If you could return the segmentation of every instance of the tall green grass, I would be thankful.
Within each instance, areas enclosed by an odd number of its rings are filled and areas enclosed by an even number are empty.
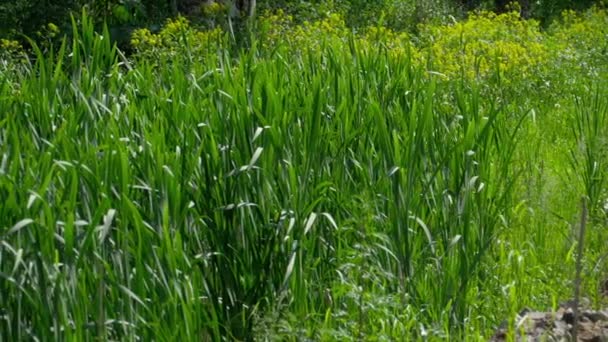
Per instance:
[[[85,15],[79,26],[74,22],[73,40],[44,53],[38,49],[34,60],[22,74],[5,74],[0,87],[0,183],[0,337],[9,340],[248,340],[283,321],[301,322],[300,338],[325,339],[340,338],[334,329],[345,312],[352,324],[342,338],[369,339],[379,330],[394,338],[423,338],[431,329],[440,336],[465,336],[474,311],[492,282],[486,262],[496,255],[497,239],[512,223],[514,209],[521,197],[517,185],[522,168],[515,156],[521,143],[520,128],[528,126],[529,111],[515,104],[481,96],[477,83],[445,80],[387,52],[382,48],[341,50],[330,45],[291,58],[252,49],[237,55],[212,51],[200,62],[173,60],[127,62],[109,42],[107,31],[97,35]],[[400,315],[393,323],[375,320],[375,303],[368,293],[390,294],[390,301],[381,303]]]
[[[579,175],[573,179],[580,179],[584,194],[587,198],[592,214],[595,218],[604,218],[608,210],[604,207],[608,198],[606,191],[608,184],[607,174],[608,166],[608,103],[605,96],[605,92],[601,89],[591,89],[591,96],[575,99],[577,109],[571,119],[570,125],[575,145],[571,147],[570,156],[572,173]]]

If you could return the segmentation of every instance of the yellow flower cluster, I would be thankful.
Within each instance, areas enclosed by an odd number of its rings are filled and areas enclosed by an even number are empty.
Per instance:
[[[262,46],[266,48],[274,45],[290,35],[288,33],[294,25],[294,20],[293,16],[285,14],[283,10],[280,9],[275,12],[266,11],[262,14],[258,23],[258,26],[261,33],[260,37],[262,42]]]
[[[160,37],[164,40],[170,41],[180,37],[183,33],[189,31],[190,27],[189,21],[183,16],[179,16],[176,18],[168,20],[163,28],[160,33]]]
[[[52,23],[48,23],[48,24],[41,27],[40,30],[36,31],[36,35],[41,38],[44,39],[51,40],[59,35],[60,31],[59,27],[56,24]]]
[[[502,75],[517,76],[525,76],[536,70],[548,56],[549,52],[543,41],[543,36],[540,31],[538,22],[531,20],[524,20],[520,17],[519,12],[514,11],[498,15],[491,12],[481,12],[471,16],[468,20],[450,25],[434,26],[421,26],[423,39],[425,40],[424,47],[430,52],[432,68],[439,72],[451,76],[461,75],[469,79],[476,78],[482,78],[498,72]]]
[[[281,9],[273,13],[267,12],[262,15],[259,22],[261,34],[262,46],[267,47],[282,45],[292,50],[292,52],[302,52],[303,49],[316,49],[323,43],[339,44],[344,42],[348,36],[349,31],[342,17],[338,14],[332,13],[322,20],[310,22],[306,21],[301,24],[295,24],[292,16],[285,14]]]
[[[27,56],[22,45],[18,41],[6,39],[0,39],[0,74],[11,74],[17,70],[16,66],[25,64],[27,60]]]
[[[47,23],[47,28],[49,36],[50,37],[54,37],[58,35],[60,31],[58,27],[58,26],[53,23],[49,23],[48,25]]]
[[[24,56],[24,50],[22,46],[18,41],[6,39],[0,39],[0,59],[5,59],[11,61],[16,61]]]
[[[316,45],[321,41],[326,41],[330,42],[339,41],[343,41],[347,38],[349,31],[346,26],[345,22],[339,14],[333,13],[322,20],[312,22],[306,21],[301,25],[296,26],[293,33],[293,42],[299,46],[309,43],[314,47]]]
[[[20,43],[16,41],[12,40],[4,39],[0,39],[0,49],[3,51],[11,53],[15,52],[19,52],[22,51],[22,47]]]
[[[203,57],[205,51],[211,47],[214,51],[221,43],[224,35],[221,29],[205,30],[201,31],[192,27],[186,18],[180,16],[169,20],[158,34],[154,34],[147,29],[138,29],[133,32],[131,38],[131,44],[141,56],[167,57],[184,56],[187,48],[191,56]]]
[[[349,49],[352,42],[362,51],[381,48],[392,58],[409,58],[412,62],[444,75],[448,78],[485,79],[491,77],[500,76],[503,85],[516,85],[532,76],[542,80],[549,69],[555,74],[555,66],[561,63],[585,64],[593,65],[599,58],[608,59],[608,15],[606,11],[594,8],[582,14],[569,11],[564,13],[561,21],[545,32],[541,32],[538,21],[521,19],[518,8],[511,8],[510,12],[500,14],[484,11],[473,14],[466,20],[447,25],[427,23],[419,26],[419,36],[414,39],[407,33],[394,31],[383,26],[369,27],[353,35],[339,14],[333,13],[320,20],[299,22],[292,16],[280,10],[263,13],[257,22],[257,35],[262,51],[281,49],[282,53],[296,55],[310,51],[322,51],[322,45],[329,45],[341,49]],[[135,30],[131,42],[140,55],[165,56],[183,56],[186,48],[196,57],[203,57],[210,47],[214,51],[225,43],[222,29],[206,30],[196,30],[183,16],[168,21],[159,33],[155,34],[146,29]],[[207,6],[207,11],[224,11],[223,7],[217,4]]]
[[[347,49],[351,33],[344,20],[340,14],[334,13],[327,15],[324,19],[316,21],[306,21],[297,25],[292,17],[279,10],[275,12],[267,12],[262,15],[259,23],[262,34],[260,36],[264,48],[281,46],[291,53],[301,53],[309,49],[313,51],[325,43],[341,49]],[[381,47],[386,50],[390,58],[404,58],[409,55],[413,61],[422,62],[422,54],[413,46],[410,36],[404,32],[397,32],[382,26],[367,27],[361,34],[354,35],[354,42],[359,49],[367,50]]]
[[[152,49],[161,45],[161,40],[159,36],[154,34],[150,32],[150,30],[146,28],[141,28],[143,29],[138,29],[134,30],[131,36],[131,43],[134,48],[140,52],[147,51]]]
[[[410,35],[404,32],[396,32],[388,28],[381,26],[374,26],[366,29],[362,35],[356,40],[359,48],[366,49],[377,49],[379,44],[387,50],[389,57],[394,58],[405,58],[409,55],[412,61],[419,64],[423,61],[423,57],[421,53],[412,43]]]
[[[217,2],[211,2],[209,5],[205,4],[201,6],[201,12],[207,17],[215,17],[223,14],[227,11],[227,7],[224,5]]]

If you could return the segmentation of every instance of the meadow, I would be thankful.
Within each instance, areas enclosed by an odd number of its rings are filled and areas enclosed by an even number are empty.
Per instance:
[[[312,22],[299,22],[281,11],[263,13],[252,32],[235,43],[235,34],[218,27],[200,31],[183,18],[169,20],[158,34],[142,28],[132,34],[133,55],[125,56],[85,14],[73,22],[73,34],[35,47],[32,58],[24,59],[19,46],[5,39],[0,58],[0,340],[124,340],[131,341],[314,340],[329,341],[448,340],[487,340],[504,319],[513,327],[515,314],[525,307],[547,310],[572,297],[576,259],[582,258],[583,293],[595,308],[606,305],[598,290],[608,275],[605,244],[608,232],[608,12],[597,7],[582,13],[568,12],[546,29],[513,11],[498,15],[483,11],[461,21],[421,24],[416,35],[396,32],[380,25],[353,32],[336,13]],[[588,209],[588,228],[582,256],[576,252],[582,201]]]

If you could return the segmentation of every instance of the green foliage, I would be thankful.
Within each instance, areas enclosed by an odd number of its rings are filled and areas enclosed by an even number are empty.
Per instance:
[[[1,340],[244,340],[249,339],[306,340],[485,340],[505,317],[512,317],[524,306],[545,308],[570,295],[568,280],[574,259],[569,234],[577,210],[572,199],[584,194],[591,198],[596,218],[585,261],[588,293],[602,276],[596,269],[607,233],[605,219],[607,114],[603,79],[608,73],[601,47],[606,12],[596,8],[582,14],[565,14],[564,21],[543,32],[536,21],[524,21],[517,12],[472,14],[467,20],[446,25],[431,20],[420,25],[418,37],[378,24],[351,30],[344,13],[325,13],[304,22],[283,11],[262,13],[250,49],[234,52],[217,17],[226,9],[217,7],[204,13],[213,23],[200,30],[183,17],[168,20],[157,34],[145,29],[135,30],[131,38],[136,53],[129,60],[108,40],[109,29],[96,33],[94,20],[84,14],[72,20],[72,35],[42,48],[33,43],[35,58],[16,69],[13,57],[0,56],[0,137],[0,330]],[[20,54],[19,44],[2,39],[3,53]],[[594,60],[593,69],[576,67]]]
[[[591,217],[602,222],[608,217],[608,211],[605,207],[608,200],[608,179],[605,170],[608,170],[608,104],[605,97],[605,91],[598,89],[593,89],[593,97],[578,99],[576,113],[569,124],[575,139],[570,151],[572,168],[571,172],[575,175],[579,175],[585,195],[588,201]]]
[[[296,24],[300,24],[306,21],[320,21],[330,13],[335,13],[340,15],[348,26],[352,28],[363,28],[376,25],[380,22],[390,28],[397,30],[415,30],[417,24],[422,22],[441,21],[451,14],[455,14],[457,8],[447,0],[417,1],[387,0],[360,1],[331,0],[333,1],[285,1],[271,2],[259,1],[260,12],[281,10],[288,15],[292,17]]]
[[[292,52],[298,51],[302,53],[309,51],[315,51],[325,44],[334,44],[334,46],[346,46],[349,30],[341,16],[334,13],[329,14],[323,19],[310,22],[308,21],[298,24],[294,20],[293,16],[286,14],[280,10],[275,13],[266,12],[261,17],[259,23],[259,39],[263,46],[267,48],[285,46]]]
[[[127,8],[123,5],[115,5],[112,9],[112,18],[113,18],[120,24],[126,24],[132,21],[132,17]]]
[[[22,46],[18,41],[5,39],[0,39],[0,74],[2,74],[3,78],[13,74],[19,72],[21,68],[27,61],[27,57],[24,50]]]
[[[178,60],[191,62],[195,59],[203,59],[210,54],[216,53],[222,48],[226,46],[226,37],[221,29],[217,28],[208,30],[198,30],[192,27],[186,18],[180,16],[176,18],[168,20],[159,33],[155,34],[151,33],[149,29],[138,29],[133,32],[131,39],[131,44],[136,51],[139,57],[149,61],[157,60],[160,64]]]
[[[19,42],[12,40],[4,39],[0,39],[0,51],[1,55],[0,56],[5,58],[17,56],[23,52],[23,48]]]
[[[608,17],[608,12],[597,8],[593,8],[582,13],[578,13],[571,11],[566,11],[562,13],[561,20],[557,22],[548,29],[548,31],[554,39],[554,43],[562,53],[558,54],[559,62],[569,66],[569,68],[579,68],[585,73],[598,75],[599,70],[608,64]]]
[[[106,0],[102,1],[88,0],[49,0],[43,1],[17,0],[15,1],[3,1],[0,5],[0,38],[15,38],[22,39],[21,35],[25,35],[31,38],[37,38],[37,32],[50,23],[55,23],[62,32],[68,32],[70,28],[70,15],[78,15],[82,7],[86,8],[99,26],[105,22],[113,27],[118,26],[139,24],[140,25],[160,22],[172,14],[168,0]]]
[[[80,4],[80,0],[51,0],[43,1],[17,0],[15,1],[3,1],[0,5],[0,37],[14,37],[23,34],[34,37],[35,33],[50,22],[63,24],[68,22],[70,10],[78,9]]]
[[[516,77],[528,78],[538,72],[539,65],[547,59],[550,53],[539,28],[539,24],[533,20],[522,20],[518,12],[514,11],[498,15],[491,12],[482,12],[472,15],[465,21],[443,26],[429,25],[422,28],[423,46],[427,48],[431,56],[432,68],[451,77],[458,75],[467,78],[494,76],[497,72],[504,80],[509,81]]]
[[[530,15],[539,19],[548,24],[559,18],[563,12],[569,10],[582,11],[590,8],[595,5],[602,6],[606,5],[606,0],[540,0],[542,1],[530,2],[529,9]]]

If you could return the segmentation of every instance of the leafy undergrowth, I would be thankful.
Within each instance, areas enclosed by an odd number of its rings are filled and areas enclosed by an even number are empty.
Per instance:
[[[605,274],[608,113],[606,95],[605,11],[595,9],[583,14],[566,13],[562,22],[545,31],[513,12],[500,15],[481,13],[454,25],[421,27],[418,37],[376,26],[352,34],[337,15],[301,25],[280,12],[263,16],[250,47],[234,53],[230,37],[219,30],[197,31],[183,18],[168,23],[158,35],[142,29],[132,36],[137,53],[130,61],[98,33],[84,15],[72,41],[38,51],[34,61],[20,61],[16,46],[0,68],[0,186],[0,331],[3,339],[84,340],[95,338],[125,340],[318,340],[487,339],[505,317],[513,317],[522,307],[556,308],[560,300],[571,298],[580,200],[584,195],[590,205],[589,233],[584,256],[584,292],[596,307],[603,304],[597,290]]]

